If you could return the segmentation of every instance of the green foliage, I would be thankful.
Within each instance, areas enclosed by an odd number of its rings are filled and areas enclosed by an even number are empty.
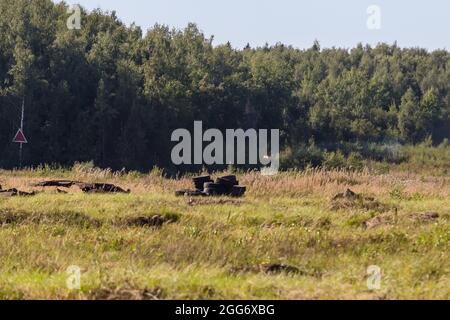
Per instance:
[[[347,159],[347,163],[349,167],[356,169],[362,169],[364,164],[363,161],[364,160],[360,153],[356,152],[351,152],[348,157]]]
[[[47,163],[57,163],[68,168],[76,162],[94,161],[97,167],[146,171],[156,165],[171,171],[175,170],[170,160],[170,135],[174,128],[192,128],[193,120],[202,120],[207,128],[279,128],[282,134],[282,148],[288,160],[284,167],[318,166],[324,161],[333,167],[337,165],[359,166],[359,154],[364,158],[387,159],[379,147],[362,147],[358,146],[387,145],[392,141],[403,143],[419,143],[430,136],[434,145],[450,137],[450,121],[448,63],[450,56],[447,50],[426,51],[418,48],[405,49],[384,44],[373,47],[359,45],[352,49],[323,49],[317,41],[309,50],[300,50],[280,44],[258,48],[235,49],[229,44],[212,46],[212,38],[206,37],[193,23],[181,31],[157,24],[145,33],[134,25],[126,26],[112,13],[82,11],[82,30],[67,30],[66,3],[55,4],[49,0],[0,0],[0,155],[0,167],[11,167],[17,164],[18,152],[10,140],[19,126],[21,102],[25,99],[26,108],[25,129],[30,141],[24,151],[24,164],[31,166]],[[338,149],[349,159],[344,160]],[[329,150],[330,154],[324,155],[323,150]]]
[[[323,166],[328,169],[340,168],[345,166],[345,161],[346,163],[345,157],[342,152],[339,150],[335,152],[325,152]]]

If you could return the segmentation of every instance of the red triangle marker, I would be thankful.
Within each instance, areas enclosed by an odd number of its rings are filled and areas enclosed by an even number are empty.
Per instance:
[[[28,143],[28,142],[24,134],[21,129],[19,129],[15,136],[13,140],[14,143]]]

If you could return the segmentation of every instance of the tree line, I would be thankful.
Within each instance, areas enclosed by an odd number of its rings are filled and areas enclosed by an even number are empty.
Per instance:
[[[353,48],[321,48],[317,40],[310,48],[302,50],[281,44],[236,49],[229,44],[213,45],[213,37],[206,37],[194,23],[181,30],[158,24],[145,32],[134,24],[127,26],[118,19],[115,12],[82,11],[81,30],[68,30],[66,23],[68,18],[67,5],[46,0],[0,0],[0,168],[17,166],[18,148],[11,141],[20,124],[20,108],[23,100],[26,107],[24,130],[30,142],[24,149],[24,163],[31,166],[46,163],[70,165],[78,161],[93,161],[97,166],[118,169],[146,170],[156,166],[174,169],[170,160],[172,131],[178,128],[192,128],[194,120],[202,121],[205,126],[224,130],[230,128],[281,129],[281,147],[287,150],[307,150],[312,146],[325,150],[335,150],[345,146],[359,150],[369,144],[414,144],[430,138],[436,145],[450,136],[449,52],[445,50],[428,51],[422,48],[403,48],[382,43],[374,47],[360,44]],[[291,152],[290,157],[302,157],[299,153]]]

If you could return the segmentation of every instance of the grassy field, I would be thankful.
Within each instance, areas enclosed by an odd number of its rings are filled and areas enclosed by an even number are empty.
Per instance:
[[[385,172],[364,170],[359,172],[311,170],[286,173],[273,177],[263,177],[256,173],[239,174],[240,183],[249,187],[245,198],[177,198],[173,191],[191,186],[189,177],[166,179],[157,171],[147,174],[118,174],[79,166],[71,170],[0,171],[0,184],[5,188],[14,187],[26,191],[44,191],[33,197],[0,197],[0,299],[301,299],[450,299],[450,177],[445,170],[436,175],[402,170]],[[130,189],[133,193],[116,195],[84,194],[75,187],[66,194],[57,193],[56,189],[31,188],[31,183],[51,178],[69,178],[87,181],[111,182]],[[67,268],[72,265],[81,267],[81,289],[73,290],[66,288]],[[367,269],[372,264],[382,269],[381,286],[378,290],[369,290],[367,286]],[[133,222],[134,217],[169,216],[170,222],[160,227],[140,226]],[[272,263],[297,267],[298,272],[266,273],[261,266]],[[332,200],[333,195],[349,188],[363,196],[354,200]]]

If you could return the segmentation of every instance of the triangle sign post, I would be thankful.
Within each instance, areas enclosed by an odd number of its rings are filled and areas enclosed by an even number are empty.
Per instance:
[[[22,130],[23,129],[19,129],[16,134],[13,140],[14,143],[18,143],[23,144],[23,143],[27,144],[28,142]]]
[[[22,168],[22,154],[23,144],[27,144],[28,142],[23,132],[24,122],[24,115],[25,103],[25,99],[24,97],[22,101],[21,120],[20,127],[17,132],[12,142],[14,143],[18,143],[20,144],[19,151],[19,168]]]

